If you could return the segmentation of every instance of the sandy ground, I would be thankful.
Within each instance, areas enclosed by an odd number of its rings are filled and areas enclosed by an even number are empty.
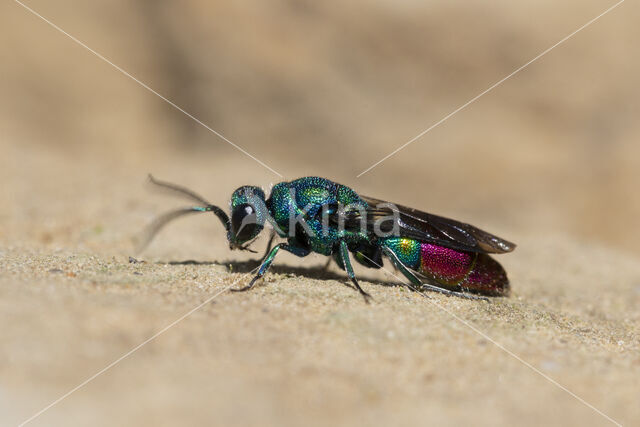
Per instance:
[[[580,251],[580,246],[566,241],[537,240],[544,252],[521,250],[531,263],[508,262],[516,289],[514,297],[483,303],[433,296],[430,301],[403,289],[366,281],[364,285],[376,301],[369,307],[338,278],[318,279],[313,271],[279,269],[251,294],[223,294],[42,415],[34,424],[163,425],[210,423],[216,425],[378,425],[455,424],[506,425],[572,424],[605,425],[609,422],[490,342],[499,343],[617,421],[633,426],[640,418],[638,404],[640,369],[637,308],[640,297],[637,263],[611,252],[596,250]],[[2,328],[2,423],[13,424],[28,417],[233,282],[243,279],[243,273],[229,273],[225,265],[129,264],[124,257],[104,257],[85,252],[17,248],[2,250],[2,268],[6,272],[0,284],[2,323],[11,326]],[[572,273],[559,277],[550,273],[560,257]],[[487,338],[472,330],[467,323],[486,334]],[[535,264],[548,266],[542,272]]]
[[[280,172],[284,179],[268,171],[12,2],[0,4],[0,306],[0,425],[14,425],[26,420],[86,380],[93,379],[32,421],[32,425],[167,425],[274,426],[321,425],[589,425],[640,425],[640,230],[639,161],[640,63],[636,54],[638,3],[627,2],[369,173],[357,179],[355,175],[612,5],[601,1],[450,2],[260,2],[261,6],[226,2],[130,2],[119,0],[83,2],[33,0],[28,4]],[[498,257],[511,278],[513,296],[481,302],[408,292],[393,277],[356,267],[356,272],[375,302],[366,306],[335,267],[323,271],[324,258],[281,255],[261,285],[247,294],[221,292],[232,284],[245,284],[257,256],[229,251],[218,221],[205,215],[182,219],[163,231],[143,254],[134,254],[135,238],[156,215],[184,202],[152,192],[144,182],[148,173],[192,188],[223,207],[234,189],[243,184],[264,185],[307,175],[321,175],[351,186],[361,193],[469,222],[518,244],[516,252]],[[121,360],[124,355],[161,332],[157,337]]]

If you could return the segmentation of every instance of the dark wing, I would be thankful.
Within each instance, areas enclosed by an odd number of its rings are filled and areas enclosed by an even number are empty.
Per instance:
[[[454,249],[482,253],[500,253],[511,252],[517,245],[465,223],[428,213],[404,206],[392,204],[375,198],[360,196],[368,205],[366,221],[368,230],[373,231],[373,227],[377,220],[395,215],[393,208],[397,209],[397,220],[400,236],[427,242]],[[345,228],[359,228],[362,220],[360,211],[349,211],[344,213],[345,217]],[[392,221],[388,220],[380,223],[383,232],[391,229]]]

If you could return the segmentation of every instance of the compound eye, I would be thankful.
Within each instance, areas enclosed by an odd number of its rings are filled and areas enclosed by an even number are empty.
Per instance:
[[[248,204],[243,204],[236,207],[233,212],[231,220],[233,232],[237,241],[242,242],[249,240],[253,237],[258,226],[256,214],[254,208]]]

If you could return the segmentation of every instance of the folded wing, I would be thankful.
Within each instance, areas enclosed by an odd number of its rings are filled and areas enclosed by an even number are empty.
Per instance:
[[[363,200],[369,205],[366,211],[366,218],[363,218],[362,211],[355,210],[342,213],[346,229],[358,229],[364,219],[368,231],[373,232],[376,221],[394,216],[394,210],[397,209],[395,216],[400,236],[419,240],[458,250],[482,253],[502,253],[511,252],[516,246],[515,244],[468,224],[451,219],[427,213],[405,206],[392,204],[378,199],[362,196]],[[386,232],[390,231],[393,223],[390,219],[379,223],[381,231]],[[337,222],[339,211],[335,211],[333,221]]]

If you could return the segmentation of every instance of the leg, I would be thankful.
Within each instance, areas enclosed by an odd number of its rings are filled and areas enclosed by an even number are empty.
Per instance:
[[[272,248],[272,246],[276,233],[272,229],[265,251],[263,255],[260,259],[259,262],[261,263],[266,259],[270,252]]]
[[[420,291],[420,289],[424,289],[450,296],[455,296],[467,299],[488,301],[488,298],[476,296],[449,290],[423,282],[400,261],[395,253],[388,248],[384,248],[383,251],[391,260],[393,264],[414,286],[408,286],[415,291]]]
[[[273,260],[280,249],[282,249],[300,257],[305,257],[311,252],[307,249],[295,246],[292,246],[286,243],[281,243],[273,247],[264,260],[261,265],[256,276],[254,276],[248,285],[242,288],[236,289],[230,289],[234,292],[246,291],[252,288],[257,280],[261,278],[266,272],[272,264]]]
[[[368,245],[362,244],[353,251],[353,256],[356,261],[367,268],[380,269],[383,263],[382,256],[382,247],[375,245]]]
[[[360,293],[364,298],[366,303],[370,303],[371,296],[362,289],[359,284],[355,276],[350,260],[348,248],[346,243],[343,239],[340,242],[340,254],[342,263],[346,271],[348,276],[354,285]]]

